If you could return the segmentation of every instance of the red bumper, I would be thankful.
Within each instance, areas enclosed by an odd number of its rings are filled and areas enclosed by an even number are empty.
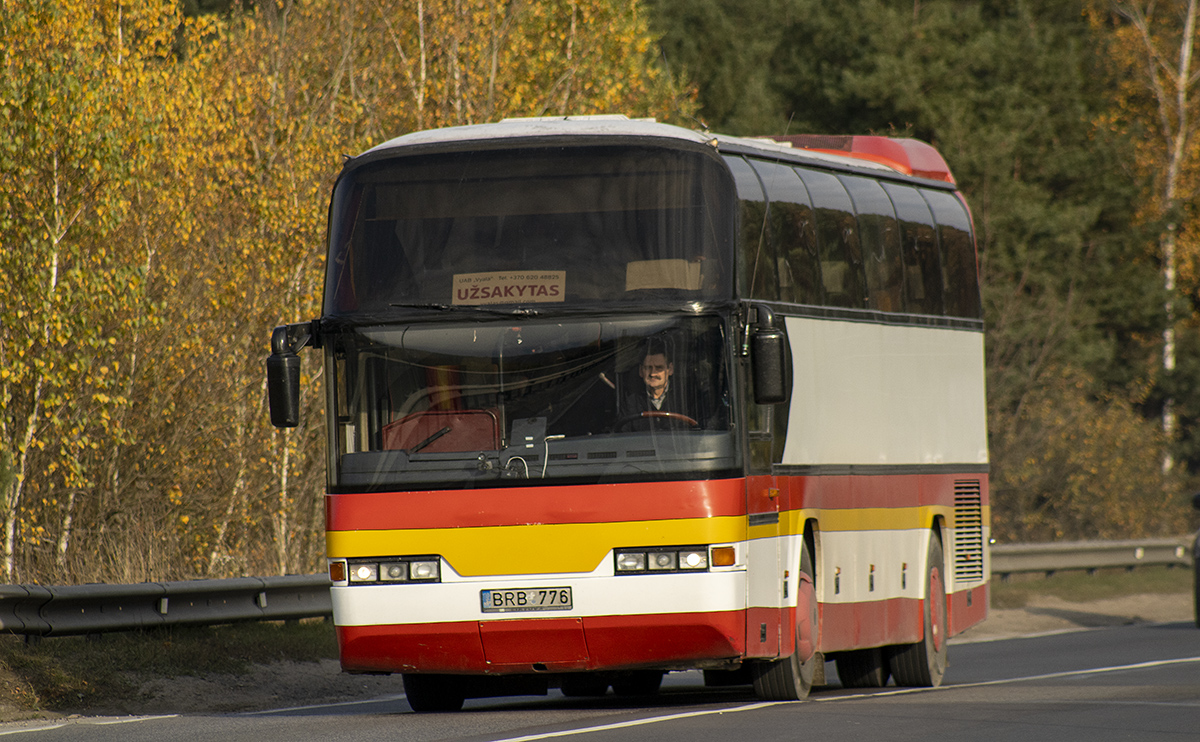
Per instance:
[[[737,658],[744,655],[746,630],[744,612],[730,611],[717,613],[522,619],[481,622],[475,621],[414,625],[337,626],[342,668],[352,672],[399,672],[493,674],[593,670],[613,670],[687,665],[692,662]]]

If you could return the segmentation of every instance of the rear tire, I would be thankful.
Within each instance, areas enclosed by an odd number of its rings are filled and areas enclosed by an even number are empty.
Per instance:
[[[431,675],[403,674],[406,699],[413,711],[419,713],[460,711],[465,699],[465,693],[460,679],[449,675]]]
[[[838,676],[844,688],[877,688],[886,686],[890,672],[883,650],[877,647],[840,653],[836,660]]]
[[[888,663],[898,686],[935,687],[940,686],[947,666],[948,646],[947,602],[944,579],[944,560],[940,536],[932,534],[928,550],[928,566],[926,572],[925,590],[926,598],[923,603],[923,639],[913,644],[890,647]]]
[[[805,700],[811,691],[817,663],[823,661],[822,656],[817,650],[818,605],[816,596],[813,565],[808,543],[802,546],[800,570],[797,579],[796,635],[794,652],[788,657],[773,661],[757,661],[752,666],[753,685],[756,695],[762,700]]]

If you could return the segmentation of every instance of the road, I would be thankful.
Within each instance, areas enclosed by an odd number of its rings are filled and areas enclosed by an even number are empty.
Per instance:
[[[809,737],[838,740],[1053,740],[1057,742],[1103,742],[1107,740],[1195,740],[1200,738],[1200,632],[1191,621],[1098,629],[953,645],[943,688],[842,691],[830,664],[831,684],[800,703],[761,703],[746,689],[705,689],[698,673],[671,674],[657,699],[635,702],[613,696],[584,700],[559,695],[468,701],[463,713],[414,715],[401,695],[367,701],[235,714],[195,714],[152,717],[84,718],[0,725],[0,735],[56,742],[60,740],[180,742],[198,740],[330,740],[432,742],[439,740],[528,741],[548,739],[593,742],[748,740],[763,742]]]

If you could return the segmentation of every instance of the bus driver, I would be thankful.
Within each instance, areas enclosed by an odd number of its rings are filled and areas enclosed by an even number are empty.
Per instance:
[[[677,415],[688,415],[683,399],[682,389],[672,383],[674,368],[666,345],[662,340],[650,339],[646,344],[638,370],[638,374],[644,384],[644,388],[636,390],[626,395],[622,402],[619,419],[623,421],[637,417],[654,418],[658,415],[641,415],[645,412],[673,413]],[[635,423],[633,429],[649,429],[648,421],[639,425]]]

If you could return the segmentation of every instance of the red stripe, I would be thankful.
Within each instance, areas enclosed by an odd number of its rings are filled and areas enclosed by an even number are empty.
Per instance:
[[[479,628],[487,663],[492,666],[519,665],[522,672],[532,670],[531,658],[548,670],[586,669],[588,665],[588,654],[583,620],[579,618],[543,618],[528,620],[510,620],[479,622]]]
[[[859,603],[839,603],[821,604],[819,611],[820,629],[820,649],[826,653],[857,648],[912,643],[921,640],[923,628],[922,603],[919,599],[896,598],[887,600]]]
[[[980,481],[982,506],[989,504],[988,477],[984,474],[948,474],[758,477],[726,480],[512,488],[474,490],[331,494],[325,498],[329,531],[417,528],[475,527],[553,523],[594,523],[658,520],[740,515],[750,512],[784,511],[811,508],[832,510],[926,506],[954,506],[954,482],[966,479]]]
[[[477,621],[435,624],[387,625],[336,627],[342,669],[350,672],[401,672],[479,673],[485,671],[486,664]]]
[[[332,531],[499,526],[553,523],[597,523],[732,516],[745,514],[744,480],[728,480],[538,487],[428,492],[332,494],[326,496],[327,528]]]
[[[986,619],[988,610],[990,582],[969,590],[957,592],[948,596],[948,635],[953,636]]]
[[[787,653],[794,651],[794,635],[789,642],[786,638],[781,643],[781,619],[784,613],[794,614],[793,609],[785,609],[762,607],[751,607],[747,609],[746,630],[746,654],[750,657],[780,657],[782,644],[786,642],[789,646]]]
[[[502,674],[570,670],[611,670],[663,667],[685,667],[704,660],[737,659],[743,655],[746,625],[743,612],[727,612],[591,617],[582,618],[582,638],[586,645],[587,661],[579,661],[580,637],[572,623],[579,619],[521,619],[510,621],[337,627],[342,668],[351,672],[412,672],[482,674]]]
[[[965,480],[978,480],[981,490],[981,505],[989,505],[988,476],[982,473],[960,474],[946,474],[806,476],[779,477],[775,486],[780,489],[780,510],[811,508],[830,509],[899,508],[919,506],[953,506],[955,482]]]
[[[794,617],[789,609],[752,608],[747,611],[548,619],[521,619],[504,621],[337,627],[343,669],[354,672],[414,672],[484,674],[579,670],[614,670],[644,667],[685,667],[690,663],[711,660],[785,656],[794,650]],[[828,653],[863,647],[913,643],[922,639],[922,600],[900,598],[866,603],[820,605],[820,649]],[[987,617],[987,585],[972,590],[971,606],[966,606],[967,591],[950,595],[950,636]],[[767,625],[767,643],[759,642],[763,623]]]

